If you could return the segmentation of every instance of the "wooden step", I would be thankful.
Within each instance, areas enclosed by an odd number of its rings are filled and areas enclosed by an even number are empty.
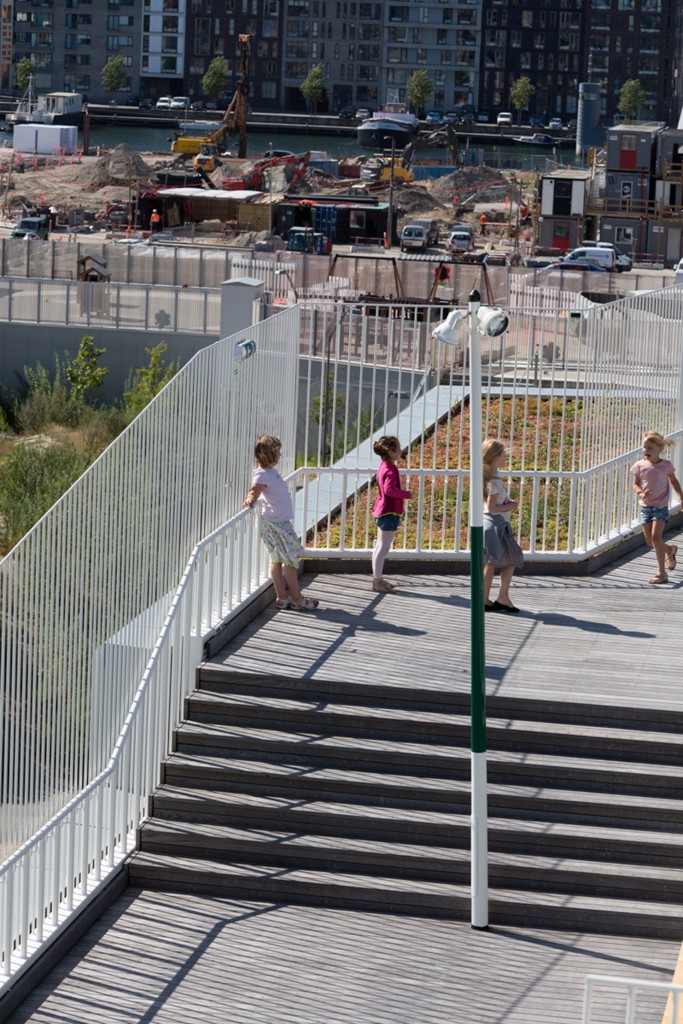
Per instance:
[[[328,801],[371,802],[394,807],[417,807],[426,802],[441,810],[468,814],[470,809],[471,793],[469,779],[431,779],[419,776],[383,774],[379,777],[370,772],[288,765],[275,766],[257,762],[196,758],[175,754],[167,761],[164,768],[164,782],[187,789],[193,787],[243,793],[282,795],[301,800],[323,797]],[[683,825],[683,803],[678,799],[607,792],[582,792],[568,788],[528,785],[521,778],[506,783],[489,780],[487,791],[490,814],[559,821],[617,823],[625,828],[649,828],[656,831],[670,831],[676,824]]]
[[[292,904],[466,920],[470,913],[470,890],[464,885],[414,879],[385,879],[377,876],[297,868],[285,869],[280,865],[231,863],[139,852],[128,861],[129,884],[135,886],[166,891]],[[596,895],[571,895],[564,892],[521,892],[517,889],[489,888],[490,924],[543,928],[552,922],[554,928],[671,939],[680,939],[681,903],[655,903],[614,899]]]

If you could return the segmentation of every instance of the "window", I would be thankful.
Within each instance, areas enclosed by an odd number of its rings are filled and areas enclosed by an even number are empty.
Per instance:
[[[418,48],[417,53],[416,60],[417,64],[427,64],[427,48]]]
[[[120,47],[131,47],[135,44],[132,36],[107,36],[107,52],[117,51]]]

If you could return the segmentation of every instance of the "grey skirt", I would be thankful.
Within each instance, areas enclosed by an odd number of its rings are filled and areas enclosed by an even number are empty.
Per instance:
[[[485,512],[483,517],[484,535],[485,563],[497,568],[510,567],[521,568],[524,563],[524,557],[521,549],[514,537],[509,523],[503,515],[495,515]]]

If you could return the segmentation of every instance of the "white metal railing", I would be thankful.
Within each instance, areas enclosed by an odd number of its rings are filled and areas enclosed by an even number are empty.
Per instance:
[[[299,310],[295,307],[199,352],[139,417],[0,563],[0,638],[4,699],[0,738],[0,929],[0,973],[9,984],[45,931],[58,928],[75,903],[84,900],[123,853],[143,799],[142,780],[150,778],[161,749],[153,739],[128,739],[125,753],[110,761],[163,628],[174,638],[161,646],[177,677],[189,682],[203,630],[261,584],[266,568],[250,517],[238,514],[225,541],[219,525],[238,512],[250,481],[253,443],[263,429],[283,438],[283,469],[290,470],[294,459],[295,403]],[[194,557],[192,593],[181,600],[176,591],[190,553],[205,535],[210,538]],[[235,341],[254,338],[257,354],[243,363],[234,361]],[[142,703],[134,717],[147,715]]]
[[[602,1024],[607,1020],[615,1023],[621,1020],[625,1024],[678,1024],[683,1018],[683,985],[639,979],[629,979],[603,975],[586,975],[582,1024]]]
[[[0,321],[85,327],[126,328],[168,333],[218,334],[220,329],[220,309],[221,295],[219,290],[175,287],[161,285],[63,281],[5,277],[0,288]]]

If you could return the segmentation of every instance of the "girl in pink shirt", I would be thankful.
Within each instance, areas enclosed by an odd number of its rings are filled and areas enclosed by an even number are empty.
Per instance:
[[[671,571],[676,568],[677,545],[665,543],[663,539],[664,528],[669,515],[670,489],[672,485],[683,506],[683,491],[676,477],[673,464],[668,460],[661,458],[661,453],[665,446],[672,443],[657,432],[651,431],[644,435],[642,443],[643,458],[634,464],[630,471],[633,475],[633,488],[638,498],[644,538],[647,545],[654,548],[658,565],[658,573],[648,581],[652,585],[668,583],[667,569]]]
[[[383,570],[385,559],[391,547],[400,523],[400,517],[403,512],[404,500],[411,497],[411,492],[401,489],[399,473],[396,463],[402,454],[399,439],[393,436],[382,436],[373,446],[374,451],[382,460],[377,476],[379,495],[371,511],[379,530],[372,552],[372,569],[373,573],[372,590],[378,592],[394,592],[397,588],[383,577]]]

